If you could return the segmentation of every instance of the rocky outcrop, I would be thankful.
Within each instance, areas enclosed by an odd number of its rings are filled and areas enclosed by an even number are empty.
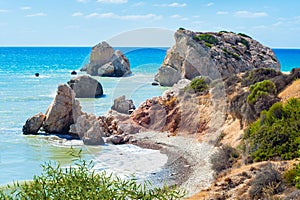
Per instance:
[[[130,99],[126,99],[125,95],[119,97],[115,99],[114,98],[114,103],[112,107],[111,108],[111,109],[116,111],[120,113],[127,114],[131,114],[135,108],[135,107],[132,100]]]
[[[92,98],[99,97],[103,95],[103,89],[101,84],[95,79],[87,75],[82,75],[73,78],[69,81],[68,82],[69,86],[73,89],[76,95],[75,97],[78,98]]]
[[[95,115],[84,113],[77,118],[75,123],[70,126],[70,131],[68,131],[72,134],[76,134],[77,135],[83,140],[84,144],[89,145],[103,145],[104,143],[103,137],[107,135],[108,130],[106,125],[103,121],[101,117],[96,117]]]
[[[108,43],[104,42],[102,42],[93,47],[91,52],[89,64],[84,68],[81,70],[86,70],[88,74],[92,75],[93,76],[99,76],[120,77],[125,76],[131,74],[130,68],[130,64],[128,59],[122,52],[118,50],[115,53],[114,50]]]
[[[67,134],[70,128],[70,125],[74,123],[76,121],[77,117],[81,115],[82,114],[80,105],[78,100],[75,100],[75,94],[73,90],[68,85],[64,84],[65,85],[59,85],[57,90],[57,94],[54,99],[53,101],[48,108],[46,112],[46,118],[43,124],[43,129],[48,133],[56,133]]]
[[[107,137],[106,141],[115,144],[122,144],[128,142],[130,139],[132,134],[138,133],[141,127],[133,122],[128,114],[128,108],[132,108],[133,105],[131,100],[125,100],[120,103],[127,103],[127,114],[123,114],[112,110],[104,116],[100,116],[98,117],[92,114],[85,113],[81,111],[81,107],[79,101],[75,99],[75,94],[71,87],[65,84],[58,86],[57,94],[47,110],[46,115],[40,113],[28,119],[23,128],[23,134],[37,134],[42,126],[44,132],[48,134],[66,134],[81,138],[86,145],[103,145],[105,142],[104,137]],[[118,108],[124,108],[124,106],[120,106],[120,104],[116,104]]]
[[[244,34],[237,34],[230,32],[208,33],[194,32],[186,30],[178,30],[175,34],[175,38],[176,44],[170,49],[169,49],[161,67],[155,77],[155,81],[159,82],[162,86],[172,86],[180,80],[185,78],[190,80],[198,76],[207,76],[213,79],[219,79],[224,77],[258,68],[271,68],[276,70],[280,70],[280,64],[272,50],[249,37]]]
[[[39,113],[35,115],[27,119],[27,120],[24,125],[22,130],[24,135],[31,134],[37,134],[41,127],[46,117],[43,113]]]
[[[210,133],[210,137],[213,138],[218,135],[225,118],[226,100],[222,95],[218,98],[212,98],[213,92],[204,95],[192,94],[185,91],[185,87],[190,84],[190,80],[181,80],[170,89],[164,92],[163,97],[156,97],[147,100],[143,103],[133,112],[131,116],[134,121],[145,129],[147,130],[162,131],[167,131],[172,135],[193,135],[198,136],[203,135],[206,133]]]

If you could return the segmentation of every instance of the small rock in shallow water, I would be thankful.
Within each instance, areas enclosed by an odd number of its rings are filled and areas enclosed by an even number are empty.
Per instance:
[[[38,77],[39,77],[39,73],[35,73],[35,76]]]
[[[39,113],[37,114],[32,117],[28,118],[24,126],[23,127],[22,131],[24,132],[22,133],[26,135],[31,134],[37,134],[41,127],[44,120],[45,120],[46,116],[43,113]]]
[[[77,75],[77,72],[76,71],[72,71],[71,74],[72,75]]]

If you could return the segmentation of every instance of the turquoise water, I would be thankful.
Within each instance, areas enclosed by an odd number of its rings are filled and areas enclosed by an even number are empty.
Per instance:
[[[69,164],[73,158],[70,155],[70,147],[73,146],[76,150],[83,149],[83,158],[96,160],[100,169],[109,169],[104,163],[110,163],[111,168],[115,169],[122,168],[122,160],[116,161],[112,164],[112,152],[116,152],[116,148],[111,146],[97,147],[86,147],[79,141],[67,141],[55,137],[25,136],[22,135],[22,127],[27,118],[39,112],[45,113],[47,108],[55,95],[58,84],[65,83],[71,78],[70,72],[81,68],[86,62],[89,57],[90,48],[0,48],[0,184],[4,184],[16,180],[32,179],[33,175],[41,171],[40,165],[46,161],[51,160],[59,161],[63,164]],[[149,97],[161,95],[165,89],[161,87],[154,87],[150,84],[153,80],[153,75],[157,70],[165,55],[166,49],[149,49],[121,48],[127,55],[131,62],[133,76],[122,78],[97,78],[103,86],[105,95],[103,98],[95,99],[80,99],[84,111],[101,115],[108,111],[112,104],[114,98],[124,94],[129,98],[133,99],[135,104],[138,105]],[[127,151],[137,147],[127,146],[122,150]],[[37,72],[41,74],[38,78],[33,75]],[[144,157],[141,151],[137,156]],[[97,156],[101,156],[103,159],[97,160]],[[126,151],[121,153],[126,155]]]
[[[31,179],[34,174],[38,174],[41,170],[40,166],[44,161],[53,160],[60,162],[64,165],[70,164],[73,157],[69,155],[71,145],[76,150],[83,149],[83,158],[90,159],[95,159],[97,168],[113,171],[123,170],[132,172],[126,164],[126,160],[119,156],[116,161],[115,155],[126,155],[147,164],[153,162],[159,155],[155,152],[142,150],[130,145],[121,147],[112,146],[96,147],[87,147],[83,145],[81,141],[67,141],[53,136],[49,137],[39,136],[22,136],[22,127],[27,118],[39,112],[45,112],[55,95],[56,89],[58,84],[65,83],[71,78],[70,72],[79,69],[87,62],[91,48],[87,47],[75,48],[57,48],[53,47],[33,48],[14,48],[2,47],[0,50],[0,184],[8,183],[14,180],[18,180]],[[112,104],[113,99],[123,94],[132,99],[137,106],[146,99],[155,96],[161,95],[166,88],[160,87],[153,87],[151,84],[153,78],[164,58],[167,48],[118,48],[126,54],[130,61],[133,75],[125,78],[119,78],[97,77],[103,86],[105,95],[103,98],[95,99],[79,99],[84,111],[100,115],[105,114]],[[281,63],[282,67],[282,71],[289,71],[295,67],[300,67],[300,50],[275,49],[275,52]],[[134,172],[139,171],[142,173],[144,169],[134,168]],[[38,79],[33,75],[37,72],[41,74]],[[165,157],[161,157],[162,163],[165,161]],[[132,163],[135,160],[128,160]]]

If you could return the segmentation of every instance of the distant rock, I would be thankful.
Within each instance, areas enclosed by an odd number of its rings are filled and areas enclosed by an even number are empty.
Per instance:
[[[24,126],[23,127],[22,132],[23,130],[23,134],[27,135],[28,134],[37,134],[43,123],[46,117],[43,113],[42,114],[41,112],[37,114],[27,119],[27,120]]]
[[[76,71],[72,71],[71,74],[72,75],[77,75],[77,72]]]
[[[40,74],[39,73],[35,73],[35,76],[38,77],[39,77]]]
[[[126,114],[130,114],[135,108],[135,107],[132,100],[126,99],[126,98],[124,95],[119,97],[115,99],[114,98],[114,103],[112,107],[111,108],[111,109],[116,111],[120,113]]]
[[[46,118],[43,124],[43,129],[48,133],[55,133],[68,134],[70,127],[70,125],[74,123],[78,117],[82,114],[80,105],[78,100],[75,100],[75,95],[74,91],[67,85],[65,84],[63,85],[59,85],[58,87],[57,94],[54,99],[53,101],[48,108],[46,114]]]
[[[73,89],[76,95],[76,98],[92,98],[99,97],[103,95],[103,89],[101,84],[95,79],[87,75],[82,75],[73,78],[68,82],[69,86]]]
[[[87,71],[87,73],[93,76],[99,76],[120,77],[125,76],[131,74],[130,68],[130,64],[128,59],[122,52],[118,50],[115,53],[114,50],[108,43],[104,42],[98,44],[92,48],[89,64],[82,69]]]
[[[185,78],[190,80],[198,76],[207,76],[213,79],[217,79],[239,73],[259,68],[271,68],[280,71],[280,65],[278,60],[272,50],[249,37],[244,34],[237,34],[230,32],[208,33],[194,32],[186,30],[178,30],[175,34],[175,45],[170,49],[169,49],[161,67],[155,77],[155,81],[159,82],[162,86],[172,86],[180,80]]]

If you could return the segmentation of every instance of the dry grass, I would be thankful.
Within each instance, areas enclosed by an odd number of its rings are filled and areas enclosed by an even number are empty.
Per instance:
[[[287,100],[293,97],[295,98],[299,98],[300,96],[300,80],[297,80],[295,81],[289,86],[278,95],[279,99],[280,97],[282,102],[287,102]]]

